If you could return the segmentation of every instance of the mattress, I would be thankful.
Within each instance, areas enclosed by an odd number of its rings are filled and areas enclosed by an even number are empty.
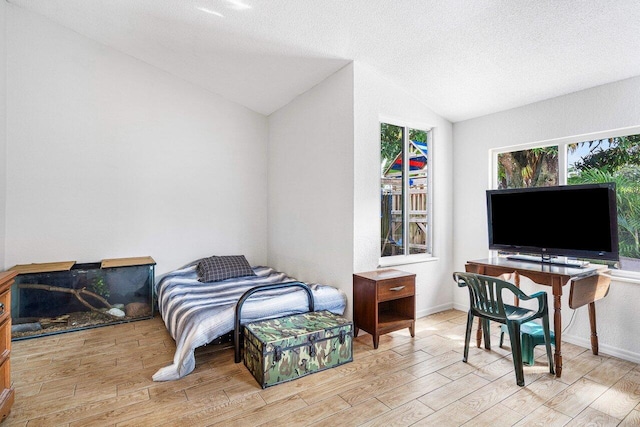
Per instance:
[[[195,349],[211,342],[217,338],[233,330],[236,304],[240,297],[248,290],[256,286],[275,283],[293,282],[297,280],[272,268],[262,266],[252,267],[256,275],[225,280],[217,282],[203,283],[198,281],[196,269],[198,260],[163,276],[156,286],[159,311],[170,334],[176,342],[176,350],[172,364],[158,370],[153,376],[153,381],[166,381],[178,379],[192,372],[195,367]],[[306,292],[298,287],[270,290],[254,294],[244,304],[242,310],[241,324],[250,323],[255,321],[301,313],[308,311],[308,298]],[[343,315],[346,305],[346,296],[343,291],[327,285],[317,284],[308,284],[312,291],[316,311],[327,310],[335,314]]]

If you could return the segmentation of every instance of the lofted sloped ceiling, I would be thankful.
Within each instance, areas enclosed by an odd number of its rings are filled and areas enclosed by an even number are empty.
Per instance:
[[[243,0],[8,0],[12,5],[40,14],[61,25],[263,114],[270,114],[353,60],[363,62],[410,93],[444,117],[455,122],[519,106],[627,78],[640,75],[640,2],[635,0]]]

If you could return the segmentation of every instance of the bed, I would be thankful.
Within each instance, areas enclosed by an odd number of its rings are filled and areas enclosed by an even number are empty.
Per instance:
[[[255,276],[236,277],[213,282],[203,282],[199,280],[199,264],[205,259],[195,261],[179,269],[166,274],[155,286],[159,311],[170,334],[176,342],[176,350],[172,364],[158,370],[153,376],[153,381],[166,381],[180,379],[195,369],[195,349],[210,343],[234,330],[236,304],[242,295],[256,286],[297,281],[286,274],[264,266],[250,267]],[[242,310],[241,323],[245,324],[259,320],[306,312],[309,304],[307,292],[299,287],[271,289],[254,294],[243,303]],[[315,284],[307,284],[311,290],[315,310],[328,310],[335,314],[342,315],[346,306],[346,296],[343,291],[327,285]]]

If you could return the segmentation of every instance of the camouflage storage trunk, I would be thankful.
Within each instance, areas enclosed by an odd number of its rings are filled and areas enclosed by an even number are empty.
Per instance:
[[[244,326],[244,364],[263,388],[271,386],[352,361],[352,349],[353,325],[351,321],[326,311],[319,311],[256,322]]]

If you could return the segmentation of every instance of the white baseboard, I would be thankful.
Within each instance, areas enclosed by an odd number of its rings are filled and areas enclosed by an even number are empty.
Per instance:
[[[418,311],[416,313],[416,318],[420,318],[423,317],[443,311],[445,311],[453,308],[453,304],[449,303],[447,304],[443,304],[438,306],[432,307]]]
[[[599,344],[598,348],[600,354],[603,354],[616,357],[625,360],[636,363],[640,363],[640,354],[604,344]],[[586,339],[582,337],[571,335],[572,334],[562,333],[562,341],[587,348],[590,352],[591,346],[590,338]]]
[[[462,311],[466,313],[467,312],[469,311],[469,305],[467,304],[465,305],[461,305],[457,303],[454,303],[452,308],[456,310]]]

